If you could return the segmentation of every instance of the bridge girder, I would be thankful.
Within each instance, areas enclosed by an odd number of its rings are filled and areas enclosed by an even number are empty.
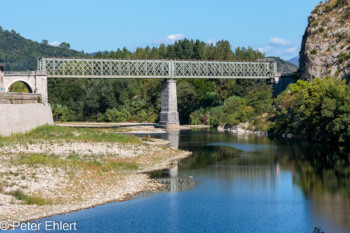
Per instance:
[[[170,79],[177,78],[197,78],[214,79],[218,78],[227,79],[273,79],[277,70],[277,66],[276,62],[272,60],[250,61],[208,61],[164,60],[132,60],[110,59],[89,59],[67,58],[38,58],[38,70],[47,71],[47,77],[62,78],[159,78],[163,79],[166,78]]]

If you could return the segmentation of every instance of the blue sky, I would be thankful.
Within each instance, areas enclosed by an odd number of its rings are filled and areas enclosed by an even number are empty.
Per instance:
[[[39,42],[46,38],[52,45],[64,41],[71,44],[71,48],[88,52],[94,52],[100,50],[115,50],[124,46],[131,50],[148,45],[155,46],[162,42],[171,43],[183,37],[202,40],[206,42],[214,42],[221,39],[229,40],[232,47],[243,46],[249,46],[263,51],[268,55],[278,56],[287,59],[297,56],[300,49],[300,43],[311,11],[320,0],[218,0],[214,1],[202,0],[178,0],[174,1],[160,0],[150,0],[146,1],[138,0],[44,0],[0,0],[1,5],[0,24],[3,28],[9,30],[13,29],[25,37]]]

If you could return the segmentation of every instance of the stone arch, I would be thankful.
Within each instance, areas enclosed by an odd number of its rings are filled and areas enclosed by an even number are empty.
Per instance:
[[[22,80],[18,79],[20,80],[15,80],[8,85],[6,89],[6,93],[7,91],[8,93],[11,86],[12,85],[15,83],[19,82],[24,84],[27,88],[29,92],[30,93],[34,93],[34,88],[32,87],[31,86],[29,83],[23,80]]]

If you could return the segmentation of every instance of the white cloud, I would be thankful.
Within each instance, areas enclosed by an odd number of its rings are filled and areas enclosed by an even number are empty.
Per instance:
[[[300,46],[298,45],[290,48],[288,48],[286,49],[286,53],[291,53],[291,54],[299,52],[300,48]]]
[[[58,46],[62,43],[58,41],[51,41],[53,42],[49,42],[49,45],[57,47]]]
[[[281,46],[286,46],[291,44],[291,42],[287,40],[281,38],[273,37],[275,38],[271,38],[270,41],[271,44]]]
[[[214,39],[209,39],[207,42],[207,44],[211,44],[216,45],[216,42],[218,42]]]
[[[171,41],[176,42],[174,41],[180,40],[185,38],[185,35],[180,33],[178,34],[171,34],[168,36],[167,37],[168,40]]]
[[[267,53],[273,50],[274,48],[271,46],[268,46],[264,47],[258,48],[259,51],[263,53]]]
[[[179,34],[171,34],[162,39],[158,40],[152,42],[153,45],[157,46],[163,43],[166,44],[172,44],[179,40],[184,39],[185,37],[185,35],[181,33],[177,33]]]
[[[292,41],[281,38],[274,37],[269,40],[267,44],[258,48],[259,51],[264,53],[268,56],[278,56],[283,58],[284,59],[288,59],[288,58],[297,56],[300,49],[301,42],[300,40],[296,41]]]

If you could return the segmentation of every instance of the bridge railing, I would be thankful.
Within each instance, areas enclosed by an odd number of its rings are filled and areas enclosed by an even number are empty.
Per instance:
[[[36,72],[34,71],[5,71],[4,74],[7,75],[35,75]]]
[[[268,60],[266,61],[243,62],[237,61],[194,61],[172,60],[129,60],[107,59],[86,59],[64,58],[38,58],[38,69],[47,71],[48,77],[65,78],[257,78],[268,79],[274,77],[276,62]]]

